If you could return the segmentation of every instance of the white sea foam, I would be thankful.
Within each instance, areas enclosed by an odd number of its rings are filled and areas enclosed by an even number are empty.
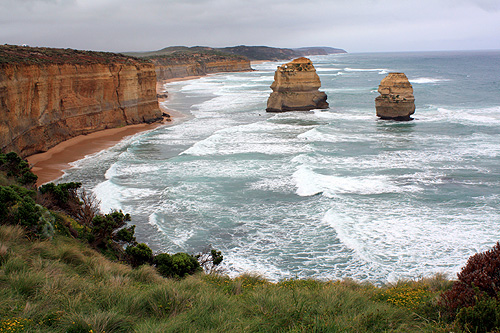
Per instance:
[[[334,197],[339,194],[347,194],[347,193],[363,195],[367,195],[387,193],[398,193],[403,191],[404,187],[398,186],[391,182],[389,178],[385,176],[346,177],[331,175],[324,175],[316,172],[305,166],[299,168],[293,175],[297,188],[297,194],[301,196],[312,196],[320,193],[328,197]]]
[[[421,84],[434,84],[436,83],[450,81],[449,79],[435,78],[421,77],[423,78],[413,78],[408,80],[412,83]]]
[[[346,67],[348,68],[344,68],[344,71],[349,72],[379,72],[379,74],[384,74],[388,73],[389,69],[378,68],[372,69],[353,68]]]
[[[97,185],[92,191],[100,201],[100,208],[104,213],[108,213],[113,210],[122,209],[123,211],[121,192],[122,188],[111,181],[107,180]]]
[[[316,71],[319,72],[323,72],[340,71],[341,69],[342,68],[328,67],[316,67]],[[324,75],[323,73],[322,75]]]

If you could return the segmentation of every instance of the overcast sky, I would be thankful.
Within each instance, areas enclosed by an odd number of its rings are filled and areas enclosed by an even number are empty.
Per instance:
[[[199,45],[218,47],[240,45],[264,45],[282,47],[325,46],[343,48],[350,52],[500,49],[500,0],[160,0],[0,0],[0,43],[110,51],[143,51],[160,49],[167,46],[180,45],[194,46]]]

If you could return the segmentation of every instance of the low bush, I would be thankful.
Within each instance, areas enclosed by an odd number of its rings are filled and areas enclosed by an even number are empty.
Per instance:
[[[153,253],[151,249],[145,244],[144,243],[140,243],[135,246],[128,246],[125,251],[128,256],[130,257],[130,261],[133,267],[137,267],[144,264],[149,263],[151,262],[153,257]]]
[[[154,257],[153,262],[158,271],[162,276],[166,277],[177,278],[181,278],[194,273],[201,271],[202,269],[197,259],[193,256],[183,252],[172,255],[165,253],[158,254]]]
[[[491,249],[482,253],[478,253],[470,257],[466,264],[458,275],[458,280],[453,283],[452,288],[442,294],[440,303],[444,308],[449,318],[454,319],[463,327],[475,331],[480,332],[492,330],[500,330],[500,312],[499,308],[500,278],[500,243],[498,243]]]

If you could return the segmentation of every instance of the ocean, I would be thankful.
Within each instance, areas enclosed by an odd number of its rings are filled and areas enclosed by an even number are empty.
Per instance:
[[[253,65],[254,72],[214,74],[194,80],[174,82],[166,85],[169,95],[166,107],[190,115],[176,126],[163,127],[128,138],[113,147],[80,160],[59,181],[79,181],[99,198],[103,212],[120,209],[131,214],[138,242],[145,242],[155,251],[196,253],[211,247],[223,251],[225,271],[232,277],[246,272],[259,274],[273,281],[291,278],[315,278],[325,280],[349,278],[377,283],[393,282],[399,279],[416,279],[442,272],[452,279],[471,255],[488,249],[500,240],[500,51],[339,54],[311,57],[330,103],[330,109],[273,114],[264,112],[278,61]],[[389,72],[405,72],[413,86],[417,109],[411,122],[380,121],[375,115],[374,99],[380,82]]]

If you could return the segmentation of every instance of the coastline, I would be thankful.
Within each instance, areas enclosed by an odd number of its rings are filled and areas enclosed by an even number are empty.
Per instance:
[[[160,110],[169,115],[160,122],[149,124],[139,124],[129,125],[117,128],[107,129],[95,132],[85,135],[81,135],[64,141],[44,152],[28,156],[26,159],[32,168],[31,171],[38,176],[37,186],[53,181],[64,175],[64,171],[71,168],[71,163],[82,159],[88,155],[93,154],[111,147],[115,145],[127,137],[135,135],[144,132],[153,130],[161,126],[172,126],[188,117],[185,113],[165,108],[164,103],[168,98],[160,95],[166,93],[164,85],[171,82],[197,79],[202,76],[189,76],[191,77],[175,78],[157,82],[157,92],[161,97],[157,98]]]

